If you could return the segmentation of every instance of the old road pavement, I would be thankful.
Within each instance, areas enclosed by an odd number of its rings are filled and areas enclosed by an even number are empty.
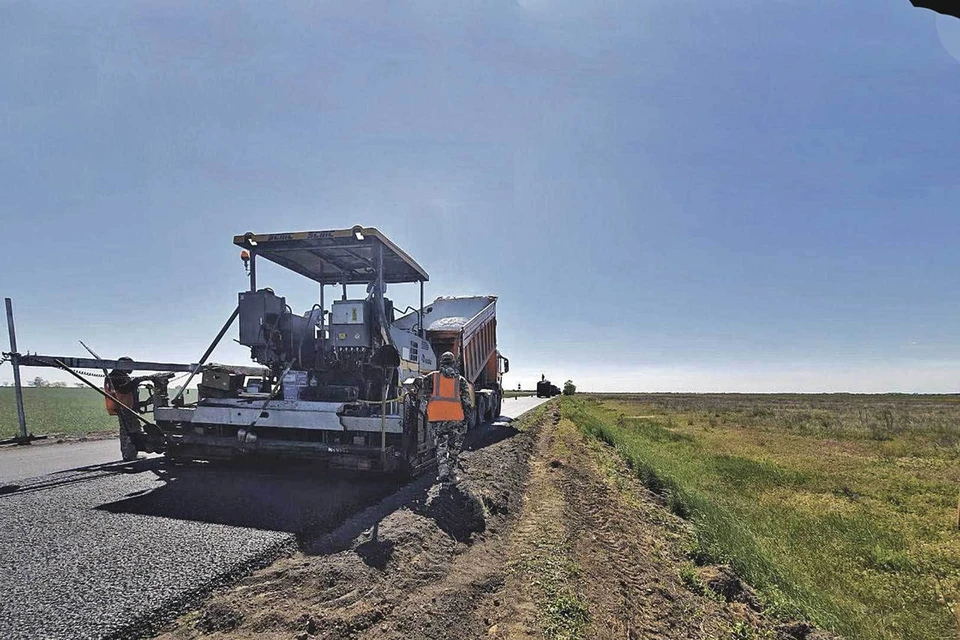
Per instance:
[[[300,540],[330,530],[349,515],[395,492],[396,482],[356,475],[321,476],[302,470],[295,472],[226,465],[168,466],[161,457],[142,458],[131,463],[120,462],[116,440],[98,442],[35,446],[0,451],[0,606],[0,638],[98,638],[138,636],[149,633],[153,625],[194,603],[211,589],[268,562]],[[516,417],[544,401],[536,398],[504,399],[502,419]],[[489,424],[471,433],[476,448],[495,427]]]

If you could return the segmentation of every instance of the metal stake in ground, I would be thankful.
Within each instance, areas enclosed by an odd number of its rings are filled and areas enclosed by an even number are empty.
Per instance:
[[[8,329],[10,346],[10,359],[13,369],[16,400],[19,425],[19,439],[23,444],[28,444],[30,439],[27,432],[26,425],[19,365],[19,354],[17,349],[14,320],[12,306],[12,300],[9,298],[5,298],[5,303]]]

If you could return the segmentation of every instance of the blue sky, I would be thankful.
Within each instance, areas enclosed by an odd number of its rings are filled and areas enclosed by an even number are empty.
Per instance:
[[[431,273],[426,295],[499,294],[499,340],[514,369],[506,384],[530,386],[540,373],[596,390],[956,391],[960,385],[958,210],[960,161],[960,22],[913,8],[905,0],[849,3],[744,1],[606,2],[471,0],[268,3],[0,3],[0,230],[6,241],[0,293],[14,298],[21,350],[80,355],[79,338],[106,354],[194,362],[233,308],[246,279],[231,238],[237,233],[377,226]],[[259,277],[301,311],[316,301],[316,285],[266,265]],[[215,360],[246,363],[247,350],[225,342]],[[403,304],[415,302],[416,287],[389,291]]]

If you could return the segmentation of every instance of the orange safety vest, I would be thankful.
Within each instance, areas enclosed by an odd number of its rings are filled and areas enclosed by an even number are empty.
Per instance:
[[[114,396],[121,402],[128,407],[133,408],[133,394],[120,394],[115,392],[109,378],[105,378],[104,385],[105,392]],[[114,400],[109,397],[105,397],[105,407],[108,415],[117,416],[122,409]]]
[[[431,372],[433,392],[427,403],[427,418],[429,422],[452,421],[461,421],[465,418],[459,394],[458,379],[444,376],[439,371]]]

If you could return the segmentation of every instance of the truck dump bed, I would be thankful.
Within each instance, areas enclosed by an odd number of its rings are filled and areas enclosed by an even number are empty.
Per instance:
[[[434,345],[438,354],[448,349],[462,358],[465,377],[474,384],[496,351],[496,296],[473,296],[468,297],[440,297],[425,307],[423,321],[428,340]],[[394,325],[409,329],[417,323],[417,314],[413,313],[398,320]]]

